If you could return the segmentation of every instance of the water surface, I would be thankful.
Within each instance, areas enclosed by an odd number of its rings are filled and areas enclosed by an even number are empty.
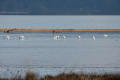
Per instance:
[[[113,73],[120,73],[120,42],[120,32],[57,32],[56,34],[51,32],[11,32],[10,35],[10,40],[6,40],[6,36],[9,35],[0,31],[0,75],[4,77],[5,76],[11,76],[11,73],[15,74],[19,71],[22,75],[27,69],[40,73],[41,75],[50,74],[57,74],[63,72],[89,72],[106,73],[104,72]],[[53,29],[120,29],[120,16],[107,16],[101,15],[97,16],[45,16],[17,15],[0,15],[0,28],[29,28],[34,29],[38,28]],[[59,40],[54,40],[54,36],[55,36],[58,35],[61,37]],[[19,37],[23,35],[24,37],[25,35],[25,40],[19,40]],[[95,36],[96,40],[93,40],[93,35]],[[108,34],[108,37],[105,37],[104,34]],[[63,39],[63,35],[66,36],[66,39]],[[79,34],[80,35],[80,39],[78,39]],[[65,26],[68,25],[70,26]]]
[[[59,16],[60,15],[56,16],[43,16],[45,15],[41,16],[37,15],[38,16],[26,15],[0,15],[0,27],[7,28],[42,28],[49,29],[47,28],[57,29],[55,28],[60,29],[87,29],[89,28],[94,29],[98,28],[96,29],[109,29],[107,28],[112,29],[120,29],[120,16],[118,15],[114,16],[112,15],[106,16],[108,15],[94,15],[90,16],[92,15],[84,16],[85,15],[81,16],[61,16],[63,15]],[[69,26],[66,26],[67,25]],[[95,26],[92,26],[93,25]]]
[[[0,40],[0,64],[1,70],[0,70],[2,73],[4,69],[5,71],[7,68],[12,71],[22,70],[23,71],[27,69],[30,69],[37,72],[41,72],[41,74],[54,74],[66,71],[70,71],[81,72],[81,71],[86,72],[96,72],[100,73],[105,72],[113,72],[118,73],[120,70],[120,45],[120,32],[59,32],[56,34],[51,33],[53,32],[28,32],[20,33],[12,32],[10,35],[10,40],[7,40],[5,39],[7,34],[2,32],[1,31]],[[57,40],[54,40],[54,36],[55,36],[57,35],[61,36],[61,38]],[[23,35],[25,36],[25,40],[19,40],[19,36],[20,36]],[[63,39],[62,37],[63,35],[66,36],[66,39]],[[108,37],[104,37],[104,33],[108,35]],[[93,34],[96,38],[96,40],[93,40]],[[81,38],[79,40],[78,37],[80,34]]]

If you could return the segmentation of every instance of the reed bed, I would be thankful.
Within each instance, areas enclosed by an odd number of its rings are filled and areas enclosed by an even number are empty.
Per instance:
[[[5,78],[0,78],[0,80],[120,80],[120,74],[86,74],[80,73],[82,74],[72,73],[62,73],[58,75],[55,76],[47,75],[43,77],[42,78],[38,76],[39,75],[32,72],[27,72],[24,78],[21,77],[21,76],[10,78],[11,79]]]

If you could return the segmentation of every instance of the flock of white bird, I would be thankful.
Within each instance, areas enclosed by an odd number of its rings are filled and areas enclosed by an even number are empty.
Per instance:
[[[65,39],[66,39],[66,36],[65,35],[61,36],[58,35],[54,36],[54,40]],[[19,36],[19,40],[24,40],[25,38],[23,35],[21,36]],[[6,37],[6,40],[10,40],[10,36],[9,33]],[[96,40],[96,38],[94,34],[92,37],[93,40]],[[109,36],[106,34],[104,34],[104,37],[107,38]],[[80,41],[81,36],[79,35],[77,37]]]
[[[65,39],[66,39],[66,36],[65,35],[61,36],[58,35],[54,36],[54,40]],[[96,38],[94,34],[92,37],[93,40],[96,40]],[[104,34],[104,37],[107,38],[109,36],[106,34]],[[80,41],[81,36],[79,35],[77,37]]]
[[[23,35],[21,36],[19,36],[19,40],[24,40],[25,38]],[[6,40],[10,40],[10,35],[7,35],[6,38]]]

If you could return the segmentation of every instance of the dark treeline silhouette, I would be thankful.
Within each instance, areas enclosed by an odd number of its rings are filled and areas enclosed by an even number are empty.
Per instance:
[[[76,14],[80,15],[78,14],[91,14],[89,15],[96,14],[120,14],[120,0],[0,0],[0,14],[31,14],[29,15],[34,14],[45,14],[49,15],[51,14],[56,15],[54,14],[60,15],[65,14],[63,15],[67,14],[66,15]]]

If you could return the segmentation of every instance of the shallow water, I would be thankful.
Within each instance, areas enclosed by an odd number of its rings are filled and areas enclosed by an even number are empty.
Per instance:
[[[27,71],[25,70],[30,70],[36,72],[41,74],[39,75],[52,74],[54,75],[63,72],[83,72],[90,73],[88,72],[106,73],[104,72],[113,73],[120,73],[120,42],[120,32],[59,32],[55,33],[51,32],[11,32],[10,35],[10,40],[6,40],[6,36],[9,35],[0,31],[0,75],[1,77],[12,76],[19,72],[19,73],[25,75],[23,74]],[[99,15],[91,16],[46,16],[18,15],[0,15],[0,28],[33,28],[58,29],[120,29],[120,17],[119,15],[115,16],[110,15],[110,16]],[[57,35],[61,36],[60,37],[60,39],[56,40],[55,41],[53,37]],[[20,35],[21,36],[24,35],[25,39],[23,40],[19,40]],[[65,35],[67,39],[63,39],[63,35]],[[93,35],[95,36],[96,40],[93,40]],[[108,34],[108,37],[105,37],[104,34]],[[79,34],[80,35],[80,39],[78,39]]]
[[[77,72],[93,72],[102,73],[106,72],[113,73],[119,73],[120,71],[120,32],[58,32],[57,34],[50,32],[30,32],[18,33],[12,32],[10,35],[10,40],[5,39],[7,34],[2,32],[0,32],[0,72],[1,74],[7,70],[14,72],[20,70],[21,72],[22,73],[29,69],[36,72],[40,73],[41,75],[48,74],[57,74],[63,72],[68,72],[72,71]],[[54,36],[55,36],[57,35],[61,36],[59,40],[54,40]],[[19,36],[21,36],[22,35],[26,36],[24,40],[19,40]],[[95,36],[96,40],[93,40],[93,35]],[[104,34],[108,34],[108,37],[105,37]],[[63,35],[67,37],[64,39],[62,38]],[[78,39],[79,34],[80,35],[80,39]]]
[[[40,16],[40,15],[35,16],[34,14],[34,16],[30,15],[0,15],[0,27],[5,28],[42,28],[49,29],[47,28],[52,29],[50,28],[54,29],[58,28],[56,29],[90,29],[88,28],[93,29],[120,29],[120,16],[118,15],[92,15],[84,16],[86,15],[78,16],[71,16],[73,15],[66,16],[68,15],[64,16],[60,15],[54,16],[47,15],[49,16],[44,15]]]

